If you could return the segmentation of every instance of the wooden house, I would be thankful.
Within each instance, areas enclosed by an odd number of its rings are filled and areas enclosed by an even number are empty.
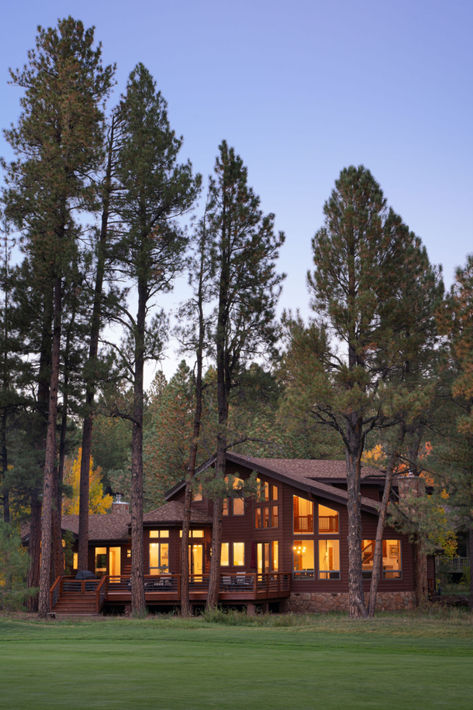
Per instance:
[[[347,498],[345,461],[256,458],[228,452],[226,458],[226,472],[235,489],[235,495],[225,499],[221,547],[219,600],[222,605],[245,606],[251,611],[257,607],[291,611],[324,611],[348,608]],[[89,568],[97,578],[78,583],[73,576],[58,577],[51,590],[51,607],[54,612],[130,605],[130,518],[127,504],[116,502],[110,514],[89,516]],[[166,504],[144,515],[145,599],[149,606],[178,607],[180,603],[180,560],[184,491],[184,482],[168,491]],[[415,551],[407,536],[388,526],[384,533],[382,571],[377,604],[382,609],[413,608],[415,601]],[[204,606],[207,594],[212,532],[212,501],[197,493],[193,500],[189,549],[190,579],[190,601],[195,606]],[[365,467],[362,471],[361,494],[363,575],[368,593],[373,563],[374,543],[383,479],[378,470]],[[238,494],[239,489],[252,474],[257,476],[258,493],[247,497]],[[78,535],[78,516],[63,516],[63,529]]]

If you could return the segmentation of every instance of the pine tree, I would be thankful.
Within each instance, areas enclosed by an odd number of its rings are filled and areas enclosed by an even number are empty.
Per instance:
[[[405,338],[405,347],[413,347],[413,340],[406,337],[409,327],[409,298],[403,298],[403,275],[412,273],[410,266],[419,255],[415,239],[401,220],[387,205],[380,187],[366,168],[352,166],[342,171],[330,198],[324,205],[325,223],[312,240],[314,271],[308,275],[316,320],[311,326],[309,342],[302,332],[301,346],[310,362],[309,366],[302,367],[294,383],[301,389],[316,419],[334,428],[343,441],[347,465],[349,577],[349,610],[351,616],[367,616],[363,593],[361,548],[360,472],[361,459],[367,436],[373,429],[397,421],[392,406],[392,386],[402,369],[406,354],[400,346]]]
[[[199,189],[200,177],[193,177],[190,163],[178,164],[177,159],[182,142],[171,130],[167,116],[167,105],[148,71],[142,64],[138,64],[129,77],[126,93],[118,109],[121,134],[121,143],[118,153],[117,179],[119,190],[117,213],[121,222],[123,236],[120,242],[117,271],[137,285],[137,307],[135,317],[124,304],[120,320],[127,330],[126,342],[121,350],[122,360],[133,388],[133,410],[127,415],[132,423],[131,490],[132,568],[132,612],[140,616],[145,610],[143,571],[143,386],[144,364],[147,359],[159,357],[166,334],[167,322],[162,309],[149,320],[149,312],[155,298],[159,293],[171,290],[173,277],[183,265],[183,252],[187,240],[175,220],[191,207]]]
[[[88,200],[88,174],[97,168],[102,148],[102,119],[101,104],[109,91],[113,71],[112,67],[102,68],[100,46],[94,49],[94,31],[83,27],[82,23],[70,17],[58,22],[57,28],[38,28],[35,49],[28,52],[28,64],[21,70],[11,72],[12,82],[24,89],[24,96],[21,101],[22,111],[17,127],[6,132],[6,136],[19,159],[9,166],[6,192],[7,214],[23,232],[27,249],[43,261],[44,270],[36,276],[42,278],[49,301],[47,308],[51,315],[52,327],[48,414],[46,438],[41,531],[42,545],[40,583],[39,614],[43,617],[48,613],[51,557],[51,522],[56,454],[56,429],[64,279],[75,248],[78,230],[73,218],[73,209],[84,208]]]
[[[259,199],[248,185],[246,168],[241,158],[223,141],[220,146],[215,166],[215,176],[210,178],[206,215],[206,226],[211,243],[210,260],[210,274],[214,295],[217,301],[214,318],[213,338],[216,359],[218,427],[217,435],[211,567],[207,605],[209,609],[215,607],[218,600],[222,514],[222,488],[224,484],[225,454],[227,446],[227,429],[230,391],[235,386],[238,375],[248,361],[262,355],[274,344],[277,332],[275,326],[275,308],[282,278],[275,270],[279,247],[284,243],[284,234],[274,232],[274,214],[262,215]]]

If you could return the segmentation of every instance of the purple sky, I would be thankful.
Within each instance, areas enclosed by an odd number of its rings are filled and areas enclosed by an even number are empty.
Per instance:
[[[0,30],[0,127],[7,127],[18,115],[19,90],[8,85],[8,68],[21,66],[34,42],[37,25],[49,26],[68,13],[96,27],[96,38],[102,42],[106,62],[117,62],[117,94],[123,90],[130,70],[141,60],[153,74],[169,105],[170,124],[185,138],[181,157],[191,159],[195,168],[205,176],[211,172],[218,144],[224,138],[237,149],[248,167],[250,183],[261,197],[264,211],[275,211],[277,227],[286,232],[287,242],[281,254],[281,269],[288,273],[281,303],[283,307],[307,309],[306,271],[311,266],[310,239],[322,223],[322,208],[342,167],[364,163],[380,183],[389,203],[426,244],[431,261],[443,264],[446,282],[450,284],[455,270],[473,250],[473,4],[468,0],[299,0],[241,0],[232,3],[221,0],[101,0],[74,2],[66,0],[18,0],[3,3]],[[9,149],[1,137],[0,155],[9,156]]]

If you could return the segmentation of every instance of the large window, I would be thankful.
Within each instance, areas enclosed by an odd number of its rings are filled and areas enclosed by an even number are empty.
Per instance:
[[[401,545],[400,540],[393,539],[382,541],[382,557],[383,579],[400,579],[402,575],[401,554]],[[362,540],[362,573],[364,578],[370,578],[372,574],[375,548],[375,540]]]
[[[400,540],[383,540],[383,575],[385,579],[399,579],[401,576],[402,565],[401,567],[401,544]]]
[[[275,528],[279,526],[279,509],[278,500],[279,496],[278,487],[262,481],[258,478],[257,483],[257,495],[255,507],[255,527],[259,529],[262,528]]]
[[[245,567],[245,542],[235,542],[231,543],[222,541],[221,546],[220,565],[222,566]]]
[[[149,542],[149,574],[159,574],[169,572],[169,542]]]
[[[337,511],[320,504],[318,506],[318,532],[324,534],[339,533],[339,516]]]
[[[245,546],[244,542],[234,542],[232,546],[233,548],[233,566],[244,567],[245,563]]]
[[[293,568],[294,576],[300,578],[314,578],[314,540],[294,540],[293,549]]]
[[[269,542],[263,542],[257,543],[257,570],[259,574],[274,571],[278,571],[279,565],[279,550],[278,541],[271,541]]]
[[[313,518],[313,503],[307,499],[297,496],[293,496],[294,533],[314,533]]]
[[[340,558],[339,539],[319,539],[319,579],[340,579]]]
[[[223,566],[229,566],[230,562],[230,543],[228,542],[222,542],[221,545],[221,552],[220,565]]]

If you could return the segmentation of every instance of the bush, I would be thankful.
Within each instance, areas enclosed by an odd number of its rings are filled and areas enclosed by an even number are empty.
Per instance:
[[[36,593],[37,589],[27,588],[28,556],[21,544],[21,538],[12,525],[0,521],[0,558],[1,562],[0,571],[0,609],[7,610],[19,610],[28,598]]]

